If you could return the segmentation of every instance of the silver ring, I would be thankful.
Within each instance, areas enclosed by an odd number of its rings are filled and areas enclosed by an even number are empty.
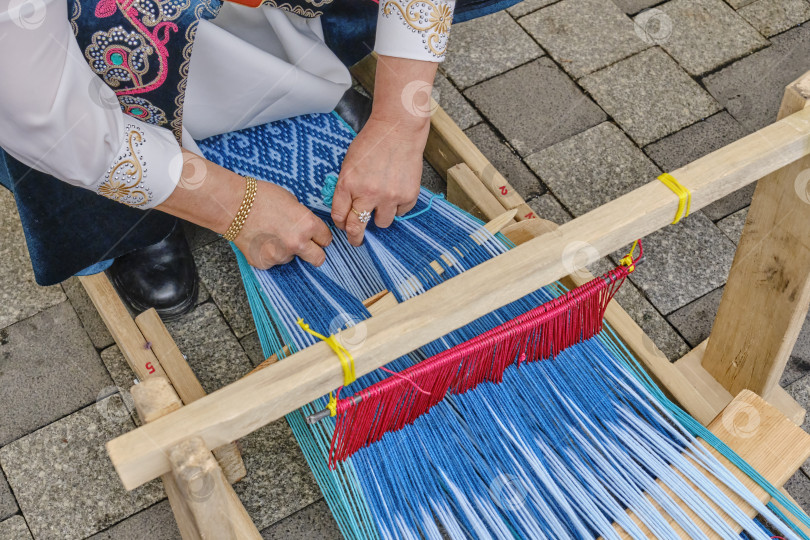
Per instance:
[[[358,216],[358,220],[362,223],[365,224],[369,222],[371,218],[371,212],[369,211],[359,211],[352,207],[351,210]]]

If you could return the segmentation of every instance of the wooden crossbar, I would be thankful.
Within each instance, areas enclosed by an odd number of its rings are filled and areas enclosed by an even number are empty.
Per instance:
[[[677,197],[660,182],[654,181],[561,226],[557,231],[534,240],[474,268],[416,297],[365,321],[368,339],[354,354],[357,374],[363,375],[563,276],[671,223],[678,204]],[[342,369],[327,345],[321,342],[294,355],[289,361],[279,362],[196,401],[175,412],[107,443],[108,453],[125,487],[130,490],[170,470],[167,450],[185,439],[200,436],[210,449],[239,438],[329,392],[342,384]],[[806,156],[810,150],[810,110],[805,109],[673,172],[674,176],[691,191],[694,211]],[[578,246],[590,246],[584,258],[574,260],[567,255]]]

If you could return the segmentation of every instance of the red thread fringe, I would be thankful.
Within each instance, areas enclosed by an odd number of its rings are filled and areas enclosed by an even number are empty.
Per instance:
[[[631,270],[626,267],[620,267],[483,334],[425,360],[350,397],[338,400],[336,423],[330,447],[329,466],[333,468],[358,450],[379,440],[387,432],[401,429],[442,401],[447,393],[462,394],[486,381],[500,383],[506,368],[516,363],[552,358],[568,347],[592,337],[601,331],[603,316],[608,304]]]

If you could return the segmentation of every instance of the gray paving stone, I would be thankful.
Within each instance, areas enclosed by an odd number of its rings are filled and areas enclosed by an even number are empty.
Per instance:
[[[810,376],[805,376],[788,385],[785,389],[804,409],[810,408]],[[810,431],[810,415],[808,415],[803,423],[802,428],[806,431]]]
[[[462,23],[453,25],[452,38],[449,42],[446,59],[441,66],[445,74],[461,89],[465,88],[544,55],[543,51],[507,12],[497,12],[490,15]]]
[[[594,97],[601,107],[611,115],[636,143],[643,146],[692,124],[717,112],[720,108],[717,102],[709,95],[665,53],[657,48],[652,48],[581,79],[580,84]]]
[[[810,326],[806,320],[802,329],[780,380],[780,384],[785,387],[809,375],[810,375]]]
[[[88,540],[179,540],[181,537],[168,500],[164,500],[131,516],[102,532],[89,537]]]
[[[446,182],[430,164],[425,160],[423,160],[423,167],[421,181],[422,186],[434,193],[441,193],[446,195],[447,189]]]
[[[736,244],[739,242],[748,212],[748,208],[743,208],[743,209],[717,222],[717,226]]]
[[[21,516],[14,516],[6,520],[0,522],[0,540],[33,540],[30,532],[24,518]]]
[[[671,360],[676,360],[688,352],[690,348],[652,304],[650,303],[633,283],[628,281],[618,291],[615,298],[620,305],[642,329],[651,342],[650,346],[655,345]],[[594,275],[600,275],[614,268],[615,264],[606,259],[602,259],[596,264],[589,268]]]
[[[670,314],[667,319],[687,341],[693,349],[709,337],[722,295],[723,288],[721,287],[699,298]]]
[[[336,522],[324,500],[322,499],[261,531],[262,538],[266,540],[308,540],[314,538],[339,538],[341,535]]]
[[[65,300],[65,296],[60,286],[42,287],[36,284],[23,233],[13,196],[6,189],[0,189],[0,251],[0,329]]]
[[[114,340],[95,307],[77,277],[72,277],[62,283],[61,285],[67,297],[77,314],[84,328],[91,340],[94,346],[98,349],[102,349],[114,344]]]
[[[650,301],[662,314],[667,315],[723,285],[727,278],[736,247],[704,214],[697,212],[673,225],[645,237],[645,264],[629,277],[644,293]],[[629,247],[613,254],[614,260],[628,253]]]
[[[804,0],[758,0],[742,8],[737,12],[764,36],[769,37],[785,31],[810,19],[810,4]]]
[[[71,539],[89,536],[155,503],[165,496],[158,480],[129,492],[124,489],[106,454],[104,443],[136,427],[117,393],[22,438],[0,449],[0,463],[17,498],[20,507],[34,536],[39,539]]]
[[[129,367],[123,355],[116,344],[101,351],[100,356],[113,381],[113,385],[116,386],[119,392],[128,392],[135,383],[135,375]],[[130,401],[128,397],[126,401]]]
[[[433,97],[450,117],[461,129],[465,129],[481,122],[482,118],[467,100],[451,82],[441,73],[437,73],[434,83],[432,94]]]
[[[542,195],[546,190],[537,177],[520,159],[514,151],[486,124],[482,123],[465,131],[472,141],[491,162],[495,170],[501,173],[525,200]]]
[[[661,3],[661,0],[613,0],[614,5],[615,4],[627,14],[635,14],[654,5]]]
[[[644,147],[645,153],[664,171],[671,172],[690,163],[747,135],[747,131],[726,111],[722,111]]]
[[[240,275],[235,255],[226,241],[220,240],[194,251],[194,255],[200,278],[236,335],[238,339],[255,330],[247,298]]]
[[[784,487],[788,492],[796,501],[799,506],[806,512],[810,511],[810,479],[803,470],[799,470],[785,483]]]
[[[213,231],[199,226],[192,223],[183,221],[182,224],[186,238],[192,250],[195,250],[214,242],[222,237]]]
[[[754,131],[774,122],[783,96],[785,87],[810,69],[810,27],[803,26],[788,31],[772,38],[772,45],[704,78],[703,82],[707,90],[749,131]]]
[[[207,303],[197,307],[191,312],[180,319],[167,323],[167,327],[182,353],[186,356],[189,365],[195,373],[206,392],[210,393],[242,377],[252,369],[249,359],[214,303]]]
[[[94,402],[103,388],[111,386],[111,380],[98,355],[69,303],[63,302],[0,331],[0,408],[3,418],[0,424],[0,447],[9,442]]]
[[[735,9],[739,9],[740,8],[748,5],[752,3],[757,0],[726,0],[726,1],[729,5]]]
[[[245,336],[239,340],[242,347],[249,359],[252,365],[256,366],[265,360],[260,341],[256,331]]]
[[[551,221],[559,225],[571,220],[572,218],[570,214],[559,202],[552,194],[548,193],[541,196],[528,200],[527,203],[539,218],[546,219]]]
[[[505,10],[514,17],[520,17],[541,8],[559,1],[560,0],[524,0]]]
[[[239,440],[239,444],[247,472],[247,477],[235,485],[235,489],[259,531],[321,499],[321,493],[289,426],[285,419],[280,419]]]
[[[18,506],[4,475],[0,472],[0,521],[14,514],[18,511]]]
[[[701,75],[765,46],[769,43],[741,17],[722,0],[672,0],[656,8],[660,13],[643,12],[636,17],[637,24],[643,29],[652,22],[658,26],[652,31],[648,32],[651,41],[660,45],[690,74]]]
[[[605,122],[586,131],[528,157],[526,161],[564,206],[575,215],[579,216],[655,179],[661,172],[613,123]]]
[[[561,66],[573,77],[578,78],[632,55],[650,46],[639,38],[635,31],[634,22],[612,2],[601,0],[563,0],[553,5],[535,12],[520,19],[520,23]]]
[[[605,113],[595,104],[548,58],[541,58],[470,88],[465,93],[520,154],[525,156],[565,139],[605,120]]]

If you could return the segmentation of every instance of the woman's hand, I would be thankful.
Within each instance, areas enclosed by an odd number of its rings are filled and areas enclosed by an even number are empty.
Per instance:
[[[350,146],[342,167],[333,200],[332,217],[338,227],[345,230],[350,243],[358,247],[362,242],[366,226],[352,210],[374,212],[374,221],[377,226],[385,228],[391,225],[395,216],[405,214],[415,205],[419,192],[422,169],[422,158],[429,122],[422,128],[377,119],[372,116]]]
[[[316,266],[322,265],[325,261],[326,256],[323,248],[331,244],[332,236],[326,224],[300,203],[293,195],[283,188],[267,182],[259,182],[254,205],[240,233],[234,242],[253,267],[266,269],[275,265],[288,263],[296,256]]]
[[[263,269],[290,262],[296,255],[317,267],[325,261],[324,247],[328,246],[332,238],[329,228],[285,189],[267,182],[258,182],[257,191],[253,206],[235,243],[251,265]],[[178,186],[168,199],[155,208],[223,234],[228,229],[242,202],[247,184],[243,177],[183,149],[184,167]]]
[[[366,224],[360,221],[358,213],[374,212],[375,225],[384,228],[390,226],[395,216],[407,213],[417,203],[422,169],[422,157],[430,126],[430,99],[432,84],[438,63],[383,56],[378,57],[373,108],[369,120],[350,146],[341,169],[332,204],[332,217],[337,227],[345,230],[350,243],[357,246],[362,243]]]

